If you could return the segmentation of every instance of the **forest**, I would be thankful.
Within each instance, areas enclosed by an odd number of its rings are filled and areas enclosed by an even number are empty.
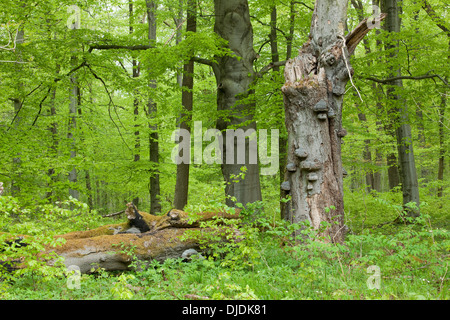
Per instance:
[[[83,0],[0,0],[0,300],[256,300],[257,305],[243,311],[265,315],[264,300],[448,300],[450,296],[449,276],[450,240],[450,109],[448,105],[450,70],[450,5],[442,0]],[[184,303],[176,314],[203,312]]]

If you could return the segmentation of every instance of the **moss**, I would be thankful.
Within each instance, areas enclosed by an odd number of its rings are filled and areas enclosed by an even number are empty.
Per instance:
[[[128,222],[122,222],[124,223],[105,225],[91,230],[81,231],[77,231],[61,235],[60,235],[54,236],[58,238],[63,238],[67,240],[74,239],[90,238],[102,235],[113,235],[118,232],[126,230],[128,227]]]

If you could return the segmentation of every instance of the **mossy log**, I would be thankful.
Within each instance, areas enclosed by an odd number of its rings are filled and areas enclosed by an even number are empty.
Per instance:
[[[163,261],[169,258],[179,258],[185,250],[192,249],[199,250],[199,245],[194,239],[181,240],[187,229],[200,228],[200,222],[210,220],[217,216],[227,219],[239,219],[239,212],[232,214],[224,212],[204,212],[193,214],[189,214],[183,211],[173,209],[163,216],[157,216],[139,211],[129,202],[126,211],[128,221],[117,224],[107,225],[91,230],[73,232],[56,236],[66,239],[66,243],[59,247],[52,249],[59,255],[65,258],[65,263],[67,267],[76,265],[80,268],[81,273],[87,273],[93,268],[103,268],[107,271],[128,269],[132,258],[125,252],[133,247],[133,253],[140,261],[149,261],[154,260]],[[146,232],[136,231],[135,223],[140,216],[148,227]]]

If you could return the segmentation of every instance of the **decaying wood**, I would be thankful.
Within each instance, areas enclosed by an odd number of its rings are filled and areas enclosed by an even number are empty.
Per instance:
[[[106,218],[107,217],[112,217],[118,215],[119,215],[125,212],[125,210],[122,210],[117,212],[104,215],[102,217]]]
[[[317,230],[323,221],[331,225],[323,234],[332,242],[342,242],[344,238],[344,230],[343,177],[346,171],[342,168],[341,151],[341,143],[347,132],[342,127],[342,115],[343,97],[347,83],[353,74],[349,59],[357,45],[370,30],[367,24],[367,19],[361,22],[353,32],[344,37],[344,29],[347,7],[347,1],[316,1],[309,40],[300,48],[298,56],[285,62],[285,83],[282,88],[285,108],[285,122],[288,134],[287,166],[285,176],[285,181],[281,183],[281,191],[284,196],[290,196],[282,211],[283,218],[295,224],[306,220]],[[379,19],[385,19],[383,14]]]
[[[240,219],[240,209],[234,209],[235,213],[219,212],[203,212],[191,214],[180,210],[172,209],[167,214],[159,216],[139,211],[130,202],[125,210],[127,221],[116,224],[105,225],[91,230],[77,231],[55,236],[55,238],[62,238],[66,240],[62,246],[48,248],[46,253],[54,252],[64,258],[66,267],[77,268],[83,273],[88,273],[93,269],[102,268],[108,271],[119,270],[127,270],[132,262],[132,258],[128,253],[132,252],[133,256],[144,263],[152,260],[163,261],[169,258],[181,258],[186,250],[193,249],[200,252],[199,245],[196,240],[188,237],[183,238],[186,234],[186,230],[201,229],[201,222],[211,220],[217,217],[225,219]],[[141,216],[147,227],[145,232],[139,232],[136,227],[135,220],[137,216]],[[11,235],[11,241],[20,241],[24,238],[33,238],[25,235],[21,237]],[[13,269],[24,267],[19,264],[15,264]],[[47,261],[51,265],[53,261]],[[206,233],[207,229],[203,229]]]
[[[194,240],[181,240],[187,229],[200,228],[200,222],[210,220],[216,217],[221,217],[227,219],[239,219],[239,210],[234,214],[223,212],[203,212],[195,214],[189,214],[180,210],[172,209],[167,214],[160,216],[152,215],[144,212],[138,211],[140,215],[148,226],[148,231],[143,233],[126,233],[133,224],[134,215],[132,204],[128,203],[125,211],[128,221],[117,224],[106,225],[92,230],[73,232],[55,237],[63,238],[67,241],[63,246],[52,249],[59,255],[65,258],[65,266],[78,266],[83,274],[94,268],[103,268],[108,271],[115,270],[127,270],[131,262],[131,257],[123,251],[134,247],[133,252],[139,260],[144,261],[158,260],[163,261],[169,258],[178,258],[182,256],[183,252],[189,249],[195,249],[199,251],[199,244]]]

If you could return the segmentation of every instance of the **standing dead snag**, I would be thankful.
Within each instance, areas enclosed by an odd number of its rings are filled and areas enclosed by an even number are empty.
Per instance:
[[[342,107],[346,84],[353,74],[349,59],[356,46],[369,31],[365,20],[344,39],[344,28],[347,10],[347,0],[317,0],[312,19],[310,37],[299,51],[299,55],[285,64],[285,83],[282,89],[285,107],[285,122],[288,133],[288,150],[285,180],[280,186],[285,196],[290,195],[291,199],[283,208],[283,218],[294,223],[308,220],[316,230],[324,220],[331,225],[324,233],[333,242],[342,242],[344,238],[343,170],[341,156],[341,141],[347,132],[342,127]]]

